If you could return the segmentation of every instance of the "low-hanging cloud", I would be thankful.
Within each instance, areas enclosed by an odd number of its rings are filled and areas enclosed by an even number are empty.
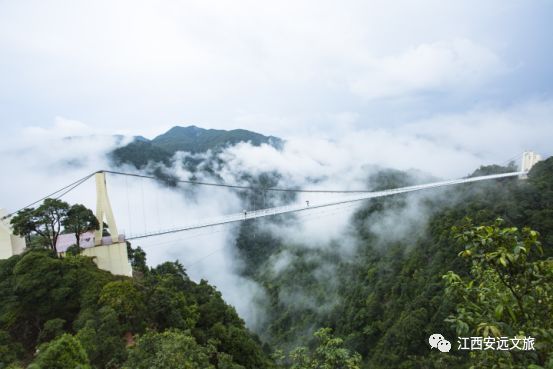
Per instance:
[[[380,58],[366,56],[359,64],[358,73],[353,76],[350,82],[350,87],[353,92],[367,99],[399,97],[419,93],[438,92],[448,90],[460,90],[472,88],[479,86],[507,71],[507,67],[494,52],[483,46],[466,39],[460,39],[449,42],[439,42],[428,44],[422,44],[410,49],[399,55]]]
[[[350,130],[331,140],[314,137],[290,137],[281,150],[267,145],[255,146],[243,142],[218,153],[203,154],[204,160],[221,159],[221,163],[213,168],[225,182],[244,184],[243,174],[257,175],[274,172],[279,173],[277,186],[319,189],[368,189],[368,177],[382,168],[405,170],[416,169],[435,177],[450,178],[466,175],[482,164],[502,163],[525,148],[532,148],[545,156],[550,155],[549,146],[553,133],[550,123],[553,103],[547,100],[539,100],[499,109],[486,108],[414,122],[388,129]],[[12,211],[98,169],[109,168],[111,164],[106,154],[129,141],[125,138],[102,135],[58,138],[75,134],[75,129],[95,132],[89,126],[74,122],[64,123],[57,120],[52,132],[28,129],[0,149],[0,163],[9,180],[0,181],[0,206]],[[206,218],[242,211],[246,205],[237,193],[228,189],[180,186],[172,188],[148,179],[135,179],[108,175],[108,187],[119,228],[127,234],[137,234],[190,224]],[[263,298],[263,292],[254,282],[239,275],[241,261],[233,249],[239,225],[229,225],[137,241],[133,245],[145,247],[151,266],[167,260],[180,259],[193,279],[205,278],[218,287],[226,298],[253,327],[263,320],[263,314],[252,301]],[[287,244],[304,249],[334,250],[347,258],[355,247],[355,240],[347,236],[350,218],[357,205],[299,213],[285,227],[269,222],[259,224]],[[425,219],[415,198],[403,212],[391,214],[368,226],[374,234],[397,223],[398,216],[416,220],[404,232],[423,227]],[[64,197],[67,201],[82,203],[91,208],[95,206],[94,182],[90,181]],[[171,166],[163,169],[182,178],[191,178],[191,174],[182,163],[190,153],[176,153]],[[274,260],[274,273],[284,273],[290,254],[282,254],[282,258]],[[324,195],[300,194],[295,200],[302,203]],[[204,180],[215,180],[207,174],[194,173]],[[122,167],[125,172],[135,169]],[[325,199],[338,197],[325,195]],[[337,245],[331,241],[341,239]]]

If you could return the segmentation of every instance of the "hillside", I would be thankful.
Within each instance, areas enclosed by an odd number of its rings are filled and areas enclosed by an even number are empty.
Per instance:
[[[97,269],[89,258],[78,256],[56,259],[45,250],[36,249],[0,262],[0,368],[88,368],[108,368],[297,369],[472,368],[516,368],[545,369],[553,366],[553,157],[536,164],[525,181],[513,178],[459,185],[440,190],[379,198],[364,202],[353,214],[346,232],[329,240],[291,242],[286,232],[297,232],[295,214],[243,222],[232,244],[239,259],[238,273],[257,284],[265,297],[251,302],[265,319],[250,333],[233,308],[224,302],[219,292],[205,281],[192,282],[179,262],[170,262],[148,269],[143,250],[129,248],[135,274],[133,278],[117,277]],[[458,351],[456,337],[534,337],[535,351]],[[367,178],[367,186],[376,189],[411,185],[421,177],[395,170],[380,170]],[[428,337],[436,332],[450,339],[453,349],[447,354],[429,348]],[[507,172],[515,168],[495,165],[477,168],[472,175]],[[244,177],[253,184],[270,183],[277,177],[264,175]],[[243,201],[259,203],[261,194],[256,191],[242,193]],[[268,203],[291,201],[289,197],[266,199]],[[70,363],[65,366],[51,366],[59,361]]]
[[[464,316],[472,303],[481,315],[485,302],[476,300],[486,289],[461,301],[448,291],[445,277],[450,271],[466,278],[471,272],[471,264],[459,256],[466,246],[456,241],[454,227],[461,227],[471,218],[473,224],[493,224],[499,216],[503,219],[502,227],[518,227],[518,232],[527,226],[538,231],[543,252],[534,255],[546,272],[540,285],[548,285],[548,293],[553,292],[553,212],[553,157],[534,166],[527,180],[509,179],[451,187],[444,191],[432,191],[431,195],[413,194],[375,199],[367,202],[353,215],[350,231],[340,237],[318,245],[287,242],[285,236],[279,237],[262,221],[252,221],[243,225],[235,244],[244,261],[242,274],[262,285],[269,300],[258,304],[268,317],[267,322],[257,333],[272,346],[287,350],[300,343],[311,342],[311,333],[320,327],[330,327],[343,340],[348,348],[360,353],[363,358],[362,368],[466,368],[470,367],[521,368],[533,363],[553,365],[553,320],[553,299],[531,299],[530,292],[524,292],[526,309],[533,311],[535,318],[529,318],[528,311],[520,313],[536,324],[527,326],[497,313],[497,304],[515,304],[511,297],[502,297],[505,302],[492,302],[491,320]],[[503,335],[512,336],[525,332],[540,341],[539,355],[531,353],[499,354],[491,357],[471,356],[456,350],[456,341],[451,341],[455,349],[449,356],[430,350],[427,338],[437,331],[446,337],[483,336],[480,324],[497,328]],[[373,177],[372,181],[393,187],[414,182],[405,172],[383,171]],[[504,172],[512,168],[492,166],[479,168],[474,174]],[[496,287],[488,298],[498,299],[501,288]]]
[[[113,151],[111,155],[112,159],[116,165],[127,164],[131,164],[138,168],[144,167],[150,161],[167,164],[169,160],[175,152],[180,151],[188,152],[194,154],[203,153],[209,150],[217,152],[226,147],[234,145],[241,142],[250,142],[253,146],[258,146],[262,144],[267,144],[278,147],[282,144],[282,140],[276,137],[270,136],[265,136],[261,134],[241,129],[228,130],[205,129],[194,126],[183,127],[175,126],[165,133],[156,137],[151,141],[141,137],[134,140],[130,143]]]
[[[152,368],[183,367],[185,361],[173,362],[177,359],[190,361],[194,367],[213,368],[267,368],[270,362],[256,338],[248,332],[235,310],[224,302],[219,292],[205,281],[197,283],[190,280],[179,262],[167,262],[154,268],[146,268],[144,252],[138,249],[131,252],[133,265],[138,274],[135,278],[117,277],[98,269],[89,257],[71,256],[61,259],[55,258],[47,250],[33,250],[0,262],[0,368],[25,366],[31,362],[30,368]]]

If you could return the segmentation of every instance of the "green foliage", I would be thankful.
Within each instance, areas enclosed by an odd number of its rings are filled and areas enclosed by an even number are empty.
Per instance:
[[[149,281],[151,284],[149,289],[148,310],[155,322],[157,328],[163,330],[171,327],[181,329],[192,329],[196,324],[199,318],[198,308],[195,302],[188,297],[183,291],[176,288],[174,276],[168,275],[162,275],[154,280]]]
[[[40,243],[44,246],[49,248],[54,252],[57,239],[62,230],[62,225],[67,216],[69,209],[69,204],[61,200],[48,198],[43,201],[42,205],[34,209],[25,209],[19,212],[12,218],[11,223],[14,234],[26,237],[29,241],[33,235],[39,236]]]
[[[100,305],[110,308],[117,313],[119,321],[127,330],[136,331],[141,331],[144,320],[145,313],[145,297],[139,286],[138,286],[131,280],[123,280],[110,282],[105,285],[100,293],[99,300]]]
[[[203,280],[199,285],[190,280],[181,264],[168,262],[147,271],[135,279],[114,276],[97,268],[90,258],[82,256],[68,256],[59,260],[46,250],[30,250],[23,254],[0,261],[0,367],[20,363],[28,364],[38,347],[42,354],[52,344],[46,356],[37,357],[33,364],[34,368],[46,368],[44,362],[67,354],[59,350],[58,340],[66,341],[65,333],[71,334],[71,340],[78,340],[93,368],[121,368],[129,356],[127,345],[132,334],[141,335],[147,328],[152,335],[169,331],[191,337],[208,356],[210,364],[217,368],[241,369],[270,367],[270,360],[233,309],[223,301],[219,292]],[[71,349],[70,355],[80,351]],[[163,347],[172,348],[164,343]]]
[[[170,158],[173,155],[161,147],[154,146],[150,141],[133,141],[125,146],[115,149],[111,154],[112,159],[116,165],[130,164],[134,165],[137,169],[145,167],[150,161],[160,163],[169,164]]]
[[[514,172],[518,170],[514,162],[510,162],[506,167],[495,165],[482,166],[473,172],[470,176],[470,177],[474,177],[488,175],[504,173]]]
[[[90,364],[86,353],[78,340],[69,334],[65,334],[60,337],[40,347],[39,352],[36,358],[28,368],[31,369],[41,369],[45,368],[52,369],[91,369]]]
[[[536,164],[525,182],[514,178],[453,187],[428,197],[416,194],[368,200],[353,216],[348,234],[314,248],[288,243],[264,230],[260,221],[243,223],[235,245],[244,262],[242,274],[257,281],[268,297],[257,306],[264,309],[266,323],[257,329],[265,344],[248,331],[234,309],[224,302],[219,291],[205,281],[192,282],[180,262],[169,262],[148,269],[143,249],[129,247],[129,255],[136,273],[134,278],[117,277],[97,269],[90,258],[71,255],[59,260],[46,250],[33,250],[0,262],[0,366],[25,366],[35,358],[34,367],[51,345],[50,357],[66,355],[57,344],[67,333],[83,347],[72,349],[70,357],[79,357],[82,349],[93,368],[187,367],[196,368],[262,369],[275,367],[267,353],[279,347],[290,354],[276,356],[284,367],[300,369],[369,368],[414,368],[525,367],[535,369],[552,367],[552,287],[553,225],[553,158]],[[536,337],[536,353],[514,352],[495,356],[488,353],[469,354],[455,350],[445,355],[428,348],[428,335],[438,332],[449,338],[462,333],[480,335],[531,335]],[[375,189],[415,184],[417,176],[396,171],[383,171],[368,180],[367,187]],[[34,242],[49,245],[47,237],[35,231],[38,217],[31,208],[19,214],[14,226]],[[263,191],[242,195],[255,208],[258,204],[285,203],[289,198],[265,198]],[[278,175],[244,179],[263,186],[273,186]],[[295,221],[293,216],[279,216],[270,221],[290,230]],[[473,175],[503,172],[511,168],[492,166],[479,168]],[[469,215],[475,224],[492,224],[475,227],[463,220]],[[505,220],[501,225],[492,223],[498,216]],[[450,231],[456,225],[456,238]],[[34,358],[38,346],[41,354]]]
[[[209,150],[214,151],[218,151],[227,146],[231,146],[240,142],[249,142],[256,146],[263,144],[269,144],[278,147],[282,144],[282,140],[271,136],[266,136],[253,132],[241,129],[226,131],[227,130],[204,129],[193,126],[185,127],[179,127],[177,126],[172,128],[164,134],[158,136],[151,141],[143,139],[138,139],[128,144],[113,151],[111,155],[112,159],[116,165],[131,164],[138,168],[142,168],[151,163],[168,165],[173,154],[178,151],[183,151],[193,153],[203,153]],[[186,164],[192,172],[200,163],[200,161],[188,157]]]
[[[162,333],[148,332],[139,339],[135,347],[132,347],[129,352],[129,357],[122,368],[129,369],[194,369],[198,368],[209,369],[214,369],[215,367],[209,363],[210,350],[199,345],[192,336],[179,331],[168,330]]]
[[[29,246],[33,246],[33,240],[40,246],[46,247],[55,252],[58,236],[63,232],[75,234],[77,250],[80,246],[80,235],[86,232],[99,229],[99,225],[97,220],[92,211],[88,209],[83,205],[77,204],[71,206],[67,203],[61,200],[48,198],[44,200],[43,204],[35,209],[29,208],[21,210],[12,218],[11,223],[14,233],[25,237]]]
[[[38,341],[41,343],[49,341],[54,339],[60,336],[64,333],[64,327],[66,323],[65,319],[55,318],[57,319],[52,319],[45,322],[43,327],[39,334]]]
[[[88,258],[78,256],[59,260],[46,250],[32,250],[22,254],[0,262],[0,293],[3,297],[0,301],[0,329],[8,332],[13,340],[24,347],[27,353],[33,352],[38,343],[50,340],[69,329],[82,307],[91,303],[96,297],[101,285],[109,278],[109,273],[97,269],[93,262]]]
[[[4,369],[11,363],[15,363],[23,354],[24,350],[21,344],[13,339],[7,331],[0,330],[0,369]]]
[[[83,205],[79,204],[76,204],[71,206],[67,212],[66,217],[62,220],[62,224],[66,233],[75,233],[77,250],[80,248],[80,237],[83,233],[99,229],[99,223],[94,213]]]
[[[144,274],[148,272],[148,268],[146,262],[146,254],[140,246],[136,248],[132,248],[129,241],[127,243],[127,251],[129,260],[132,266],[134,271]]]
[[[525,225],[539,232],[544,255],[534,251],[528,255],[506,256],[515,253],[513,248],[498,249],[491,259],[498,268],[512,267],[509,260],[549,265],[546,258],[553,255],[553,157],[534,166],[527,181],[513,178],[460,185],[433,192],[428,196],[422,193],[375,199],[366,202],[354,215],[346,237],[339,237],[319,247],[288,244],[272,234],[265,234],[252,223],[243,224],[236,244],[245,263],[243,275],[255,279],[269,297],[258,305],[266,314],[266,324],[259,328],[259,335],[273,347],[289,348],[302,341],[311,344],[309,333],[320,327],[332,327],[336,335],[344,340],[345,347],[361,353],[363,368],[468,368],[470,364],[468,354],[454,350],[447,355],[430,350],[427,341],[429,335],[438,332],[447,337],[456,337],[456,330],[448,319],[459,308],[457,298],[447,293],[441,276],[451,271],[464,280],[471,274],[471,266],[456,255],[466,249],[452,237],[451,228],[462,224],[465,217],[470,216],[476,224],[490,224],[498,217],[505,219],[506,228],[517,227],[521,233],[517,236],[524,246]],[[368,187],[378,189],[415,184],[416,176],[396,171],[382,171],[368,180]],[[535,296],[542,296],[541,301],[523,293],[521,300],[543,314],[537,321],[551,315],[551,305],[544,296],[549,294],[541,283],[532,286]],[[502,289],[489,288],[478,290],[491,307],[502,298]],[[472,176],[513,171],[512,167],[488,166],[479,168]],[[477,300],[478,296],[470,296],[472,306],[488,306]],[[513,298],[508,305],[515,311],[519,310],[517,299]],[[516,282],[513,288],[518,293],[525,290]],[[507,306],[502,308],[503,320],[509,314]],[[534,236],[528,234],[525,242],[531,243]],[[548,274],[538,266],[538,273]],[[279,225],[288,224],[285,218]],[[546,344],[550,338],[541,338]],[[542,332],[540,338],[550,333]],[[485,325],[479,330],[484,333]]]
[[[204,129],[193,126],[185,127],[175,126],[168,131],[152,140],[153,145],[164,149],[172,154],[177,151],[185,151],[193,153],[205,152],[208,150],[215,150],[241,142],[250,142],[257,147],[263,143],[276,143],[281,141],[274,137],[269,137],[253,132],[241,129],[230,130],[230,131],[210,129]]]
[[[316,342],[316,346],[311,350],[303,346],[295,349],[289,354],[288,358],[282,355],[277,355],[278,360],[285,363],[290,362],[285,366],[291,369],[310,369],[314,368],[327,369],[361,369],[361,356],[357,353],[353,353],[343,347],[343,340],[332,336],[332,330],[328,328],[320,328],[314,335]]]
[[[499,218],[492,226],[473,226],[469,219],[461,228],[454,227],[455,238],[465,247],[458,255],[471,261],[470,274],[466,279],[451,271],[444,275],[447,285],[446,293],[457,302],[456,312],[447,320],[453,324],[459,336],[508,337],[520,337],[531,336],[536,339],[536,352],[508,351],[500,354],[486,351],[471,353],[472,362],[476,367],[509,368],[535,364],[544,365],[553,359],[553,278],[553,260],[535,260],[542,252],[537,232],[528,228],[503,227],[504,221]]]
[[[127,354],[125,344],[124,335],[126,331],[125,327],[120,323],[118,313],[110,307],[103,307],[98,310],[81,312],[80,321],[84,321],[84,325],[77,321],[76,326],[78,329],[76,337],[78,338],[88,355],[92,364],[98,368],[117,368],[126,360]]]

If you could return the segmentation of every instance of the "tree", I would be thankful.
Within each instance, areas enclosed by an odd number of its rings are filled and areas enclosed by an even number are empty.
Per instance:
[[[80,237],[83,233],[99,229],[99,223],[96,217],[92,211],[83,205],[79,204],[74,204],[68,209],[66,216],[62,221],[63,226],[65,231],[75,234],[76,240],[76,246],[80,251]]]
[[[198,308],[191,299],[186,297],[185,293],[175,288],[170,278],[166,277],[158,277],[155,286],[148,290],[148,294],[147,303],[149,314],[154,322],[156,327],[161,330],[169,328],[188,329],[192,329],[195,325],[198,319]]]
[[[26,237],[29,241],[34,234],[40,236],[42,244],[56,253],[56,245],[58,237],[62,230],[62,224],[69,210],[69,204],[61,200],[48,198],[37,209],[25,209],[19,212],[11,221],[13,228],[14,234]]]
[[[91,363],[98,368],[120,368],[122,364],[127,358],[124,338],[125,328],[120,324],[118,315],[111,307],[102,307],[102,308],[82,314],[86,321],[83,327],[79,329],[76,337],[81,343],[87,353]]]
[[[39,335],[39,342],[47,342],[52,340],[60,336],[64,333],[64,326],[67,322],[63,319],[57,318],[56,319],[52,319],[45,322],[43,327]]]
[[[314,349],[310,351],[305,347],[302,346],[295,349],[289,354],[289,361],[291,362],[290,369],[312,369],[316,368],[327,369],[361,369],[361,356],[355,352],[351,352],[347,349],[343,347],[343,339],[331,336],[332,330],[329,328],[321,328],[313,334],[317,341],[317,345]],[[277,352],[277,360],[284,361],[285,357]]]
[[[25,237],[27,245],[31,245],[31,234],[35,231],[34,214],[35,209],[27,208],[20,211],[11,219],[11,223],[13,230],[14,234],[19,235]]]
[[[31,369],[40,369],[44,368],[53,369],[91,369],[86,352],[84,350],[79,341],[70,334],[63,334],[62,336],[40,347],[39,353],[34,361],[28,368]]]
[[[129,260],[134,270],[144,274],[148,273],[149,270],[146,261],[146,254],[143,249],[139,246],[136,248],[132,248],[131,243],[127,241],[127,251]]]
[[[8,332],[0,329],[0,368],[5,368],[11,363],[15,363],[22,355],[24,351],[22,345],[11,337]]]
[[[553,259],[538,259],[542,251],[537,232],[528,228],[503,227],[503,219],[497,219],[493,225],[474,227],[469,219],[463,226],[454,229],[455,238],[466,247],[458,254],[471,262],[469,278],[464,278],[451,271],[442,277],[446,280],[446,293],[457,302],[456,312],[447,319],[454,327],[459,336],[508,337],[523,337],[530,336],[535,338],[535,351],[525,351],[517,350],[497,352],[483,351],[474,351],[470,353],[471,359],[476,367],[504,368],[520,367],[553,368],[553,288]]]
[[[105,285],[100,293],[99,301],[101,305],[112,308],[118,314],[120,323],[124,326],[126,330],[133,332],[142,331],[145,322],[144,319],[146,312],[146,299],[142,290],[131,280],[123,280],[110,282]]]
[[[67,203],[58,199],[45,199],[42,205],[35,209],[28,208],[18,212],[16,216],[12,218],[11,223],[15,234],[25,237],[29,245],[34,237],[38,237],[40,245],[48,247],[56,253],[56,245],[59,234],[63,231],[75,234],[76,238],[76,246],[80,250],[80,236],[85,232],[99,229],[99,225],[98,221],[91,210],[80,204],[76,204],[71,206]]]
[[[210,364],[209,357],[211,353],[210,349],[200,346],[193,337],[181,331],[175,330],[170,330],[162,333],[148,332],[139,339],[135,347],[131,348],[129,352],[129,357],[123,368],[126,369],[195,369],[199,368],[206,369],[214,369],[213,365]]]

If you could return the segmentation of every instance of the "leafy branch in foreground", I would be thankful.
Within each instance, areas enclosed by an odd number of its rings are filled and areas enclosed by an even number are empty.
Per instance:
[[[464,278],[451,271],[443,276],[446,283],[446,293],[456,301],[455,313],[447,319],[454,327],[459,336],[505,337],[519,337],[530,336],[535,338],[535,351],[472,351],[470,355],[473,364],[477,367],[504,368],[526,367],[531,364],[533,369],[546,367],[553,368],[553,290],[553,259],[539,259],[542,249],[538,233],[528,228],[503,227],[504,221],[499,218],[492,225],[474,226],[469,218],[462,227],[453,227],[454,238],[464,245],[464,250],[458,254],[471,262],[469,276]]]

